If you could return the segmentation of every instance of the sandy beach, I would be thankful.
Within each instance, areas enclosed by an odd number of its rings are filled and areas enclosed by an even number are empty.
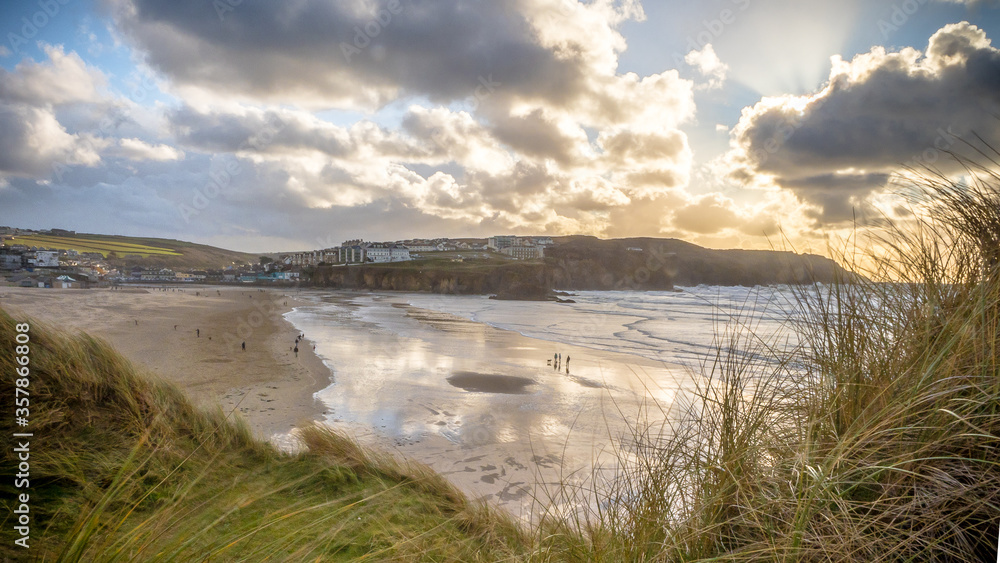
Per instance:
[[[289,431],[304,422],[319,418],[325,407],[313,395],[330,384],[330,372],[313,352],[311,341],[300,342],[298,356],[292,351],[298,331],[281,316],[299,303],[288,290],[229,287],[145,288],[73,290],[0,287],[0,306],[18,320],[29,318],[63,330],[82,331],[103,339],[136,364],[181,388],[196,404],[209,408],[219,405],[226,412],[240,412],[257,436],[264,438]]]
[[[660,419],[691,382],[690,374],[653,359],[541,340],[443,313],[406,305],[405,294],[357,294],[232,287],[181,287],[80,290],[0,288],[0,306],[20,320],[28,317],[61,329],[85,331],[108,342],[136,364],[181,388],[198,405],[240,413],[257,436],[290,447],[295,427],[318,419],[364,443],[431,466],[474,498],[486,499],[521,517],[529,517],[543,506],[577,502],[561,497],[560,483],[589,488],[596,467],[614,470],[615,448],[640,421],[644,408]],[[292,350],[300,329],[306,333],[297,355]],[[551,361],[555,352],[567,360],[557,368]],[[333,316],[313,316],[319,309]]]

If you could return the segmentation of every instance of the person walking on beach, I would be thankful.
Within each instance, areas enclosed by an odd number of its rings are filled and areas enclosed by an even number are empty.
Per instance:
[[[297,344],[294,349],[295,357],[297,358],[299,350]]]
[[[246,349],[246,345],[244,340],[241,345],[243,353]]]
[[[196,337],[200,338],[200,328],[198,329],[196,329]]]
[[[567,364],[566,362],[567,369],[568,369],[571,358],[570,356],[567,356]]]

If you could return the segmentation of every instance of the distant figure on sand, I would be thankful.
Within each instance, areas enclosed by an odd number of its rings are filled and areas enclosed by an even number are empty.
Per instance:
[[[298,346],[295,346],[294,351],[296,357],[297,357],[299,349],[298,350]]]
[[[246,345],[244,340],[241,345],[243,351],[245,352],[246,348]]]
[[[567,370],[571,359],[571,357],[570,356],[567,356],[566,364],[567,368]]]
[[[200,328],[198,329],[196,329],[196,336],[200,338]]]

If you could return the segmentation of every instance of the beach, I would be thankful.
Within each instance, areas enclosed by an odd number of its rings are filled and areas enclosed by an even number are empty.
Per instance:
[[[623,317],[583,313],[564,304],[490,301],[483,296],[427,296],[423,294],[330,292],[309,294],[305,304],[286,316],[301,330],[316,337],[319,353],[334,372],[334,382],[318,394],[328,411],[323,420],[367,445],[395,451],[405,458],[425,463],[453,482],[473,498],[482,498],[526,519],[544,510],[569,510],[593,500],[580,498],[595,487],[594,478],[610,478],[615,472],[619,455],[628,456],[634,433],[657,426],[670,415],[680,395],[694,392],[695,379],[690,368],[646,357],[529,336],[435,309],[462,302],[474,308],[495,307],[544,326],[574,317],[584,321],[579,333],[611,331]],[[433,308],[414,306],[427,301]]]
[[[197,405],[240,414],[257,436],[287,448],[295,448],[294,428],[319,420],[366,445],[429,465],[473,498],[486,500],[526,519],[547,508],[574,510],[599,475],[613,476],[617,460],[635,432],[660,424],[696,385],[695,368],[636,354],[571,343],[570,335],[605,343],[601,334],[623,335],[624,326],[645,329],[634,309],[616,317],[604,304],[596,314],[578,305],[491,302],[476,296],[425,296],[420,294],[364,293],[201,286],[81,290],[0,288],[0,305],[18,320],[29,318],[63,329],[84,331],[105,340],[141,368],[178,386]],[[499,314],[530,321],[557,336],[552,340],[533,337],[436,309],[491,306]],[[586,324],[556,326],[566,314],[579,316]],[[689,329],[675,346],[691,350]],[[698,304],[689,326],[702,326]],[[306,334],[297,354],[292,350],[299,332]],[[652,351],[665,341],[658,339],[644,346]]]
[[[0,306],[19,321],[30,318],[60,330],[81,331],[105,340],[144,371],[177,385],[198,406],[240,413],[257,436],[266,439],[318,418],[325,408],[313,395],[330,384],[330,372],[313,352],[309,340],[300,344],[297,358],[292,349],[298,331],[281,316],[300,302],[288,291],[233,287],[188,287],[140,288],[75,290],[0,287]]]

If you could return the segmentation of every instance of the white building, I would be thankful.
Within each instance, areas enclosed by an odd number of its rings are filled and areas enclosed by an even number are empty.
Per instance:
[[[498,251],[508,247],[515,246],[517,243],[517,237],[512,235],[505,236],[497,236],[488,238],[487,248]]]
[[[366,246],[367,261],[377,263],[391,262],[391,251],[388,245],[377,243],[373,243]]]
[[[439,250],[438,246],[427,244],[409,244],[405,247],[411,252],[434,252]]]
[[[379,243],[372,243],[365,247],[367,262],[382,263],[404,261],[411,260],[408,248],[402,246]]]
[[[407,261],[411,260],[410,254],[410,250],[404,246],[394,245],[390,247],[390,261],[395,262],[403,261]]]
[[[518,260],[527,260],[544,258],[544,249],[540,246],[509,246],[500,250],[500,253],[514,258]]]
[[[59,268],[58,251],[45,251],[39,250],[34,253],[36,257],[32,258],[29,257],[29,265],[36,267],[48,267]]]

